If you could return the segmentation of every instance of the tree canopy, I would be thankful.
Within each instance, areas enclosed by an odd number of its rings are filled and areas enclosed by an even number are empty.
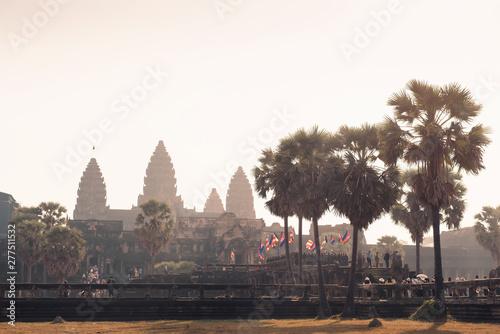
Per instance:
[[[479,244],[486,250],[490,252],[492,257],[500,267],[500,206],[495,208],[488,206],[483,206],[481,213],[475,214],[476,221],[474,227],[475,237]]]

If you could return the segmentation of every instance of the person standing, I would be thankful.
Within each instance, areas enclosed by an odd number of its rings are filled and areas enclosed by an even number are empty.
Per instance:
[[[112,284],[117,283],[112,275],[108,281],[107,280],[108,288],[108,294],[110,298],[113,298],[114,294],[114,289]]]
[[[386,268],[389,268],[389,264],[390,256],[388,251],[386,251],[386,254],[384,256],[384,260],[386,264]]]
[[[367,264],[368,268],[371,268],[372,266],[372,262],[373,256],[370,250],[369,250],[367,254]]]
[[[379,256],[377,251],[376,254],[374,258],[375,262],[375,267],[378,268],[379,266]]]

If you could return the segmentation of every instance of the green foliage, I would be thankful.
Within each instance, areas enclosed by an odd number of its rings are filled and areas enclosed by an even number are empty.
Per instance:
[[[484,249],[489,251],[496,262],[500,267],[500,224],[499,226],[500,218],[500,205],[496,208],[488,206],[484,206],[481,213],[476,214],[474,218],[477,220],[474,226],[475,237],[478,242]]]
[[[164,267],[166,263],[168,269],[167,274],[191,274],[194,269],[196,265],[195,262],[189,261],[183,261],[177,262],[169,261],[165,261],[155,265],[154,270],[154,274],[165,274]]]
[[[62,282],[64,276],[71,276],[77,272],[80,264],[84,257],[86,252],[85,245],[85,241],[82,236],[82,232],[77,229],[72,229],[66,226],[57,225],[50,228],[46,234],[46,244],[44,245],[43,254],[44,263],[46,264],[47,272],[51,275],[58,276]]]
[[[28,268],[28,275],[27,282],[31,283],[31,268],[43,259],[43,248],[45,244],[45,225],[37,220],[24,220],[15,224],[16,228],[16,254],[19,258]]]
[[[436,300],[432,299],[430,300],[426,300],[410,317],[411,320],[421,321],[428,322],[433,322],[437,320],[440,316],[440,312],[439,311],[435,306],[435,301]]]
[[[174,226],[174,222],[171,218],[171,212],[167,203],[157,201],[152,199],[139,205],[142,210],[143,211],[136,216],[136,227],[133,232],[139,238],[151,257],[153,266],[155,257],[160,251],[163,246],[167,244],[170,240]]]
[[[384,254],[388,251],[390,255],[394,251],[398,251],[403,258],[406,254],[402,248],[402,244],[398,241],[396,236],[386,235],[378,238],[376,246],[372,247],[371,250],[375,257],[376,252],[379,252],[380,261],[382,264]]]

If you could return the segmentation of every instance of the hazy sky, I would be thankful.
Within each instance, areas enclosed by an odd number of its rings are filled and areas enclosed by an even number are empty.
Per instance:
[[[112,209],[129,208],[137,202],[148,162],[159,140],[163,140],[176,170],[178,191],[187,207],[201,209],[212,187],[216,187],[224,203],[230,175],[241,165],[252,183],[251,171],[262,148],[276,146],[279,139],[301,127],[309,128],[315,124],[334,132],[343,124],[355,126],[364,122],[377,123],[393,111],[385,104],[391,94],[401,89],[413,77],[438,85],[457,82],[470,89],[484,108],[476,122],[491,126],[493,143],[486,149],[485,162],[487,169],[478,176],[465,176],[468,208],[462,226],[472,226],[474,216],[485,205],[500,206],[496,192],[500,185],[499,171],[500,83],[498,38],[500,3],[493,1],[438,1],[226,0],[105,1],[89,0],[0,0],[0,140],[0,191],[10,193],[22,205],[36,205],[43,201],[58,201],[73,215],[79,181],[91,157],[97,158],[106,182],[108,203]],[[387,233],[409,241],[409,235],[386,217],[371,225],[366,233],[369,244]],[[278,219],[267,212],[261,199],[254,198],[256,213],[269,225]],[[348,220],[330,213],[321,218],[320,224],[344,223]]]

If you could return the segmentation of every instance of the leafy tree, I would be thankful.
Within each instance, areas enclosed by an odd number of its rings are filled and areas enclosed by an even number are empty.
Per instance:
[[[10,222],[14,224],[16,224],[20,222],[25,221],[33,220],[40,221],[40,219],[41,211],[39,207],[26,207],[20,206],[13,212],[12,217]]]
[[[47,226],[49,228],[56,225],[66,225],[66,220],[63,214],[67,212],[66,208],[55,202],[43,202],[38,205],[39,211],[39,216],[42,222],[44,222]]]
[[[381,156],[385,162],[394,165],[401,159],[408,164],[418,167],[418,173],[411,179],[411,186],[419,202],[423,205],[431,208],[434,248],[436,291],[436,304],[443,318],[446,316],[440,238],[440,209],[449,207],[457,191],[450,181],[447,173],[459,169],[476,175],[484,168],[483,161],[484,148],[491,142],[486,135],[487,131],[482,125],[472,126],[467,132],[466,128],[480,112],[481,105],[475,102],[470,91],[455,83],[440,87],[416,80],[409,80],[405,89],[393,94],[388,101],[388,105],[394,107],[394,118],[387,117],[383,123],[380,135],[382,145]]]
[[[151,265],[148,273],[153,274],[155,263],[155,257],[160,251],[162,247],[170,241],[172,232],[175,224],[171,218],[171,211],[167,203],[151,199],[139,205],[142,210],[143,211],[136,216],[136,228],[134,229],[134,233],[142,242],[152,259]]]
[[[493,258],[500,267],[500,228],[499,224],[500,220],[500,206],[495,208],[488,206],[484,206],[481,213],[476,214],[474,218],[476,219],[474,230],[476,239],[481,246],[486,250],[490,252]]]
[[[398,241],[396,236],[385,235],[377,239],[377,244],[371,250],[375,255],[375,252],[379,252],[380,259],[382,260],[385,253],[388,252],[391,254],[395,251],[398,251],[403,258],[405,254],[405,253],[402,249],[402,244]]]
[[[338,171],[339,159],[334,155],[335,141],[332,134],[315,126],[309,131],[300,129],[286,138],[281,140],[278,150],[283,156],[283,168],[288,171],[293,184],[291,188],[296,198],[300,197],[301,212],[304,218],[312,221],[314,232],[314,240],[316,244],[316,257],[320,308],[319,313],[320,317],[330,317],[331,313],[326,297],[322,267],[318,223],[318,219],[329,209],[328,196],[329,184]]]
[[[65,275],[68,277],[74,274],[78,271],[79,265],[85,256],[85,241],[80,230],[70,228],[67,226],[57,225],[51,227],[46,234],[46,242],[43,249],[43,258],[48,274],[59,277],[59,282],[63,282]]]
[[[423,207],[417,200],[417,196],[410,188],[403,193],[402,202],[398,203],[391,211],[391,217],[393,221],[406,227],[410,233],[412,239],[416,244],[416,269],[417,273],[421,273],[420,258],[420,247],[423,241],[424,234],[428,232],[432,226],[431,211],[429,206]],[[450,178],[456,190],[456,193],[452,200],[451,205],[443,210],[440,210],[440,220],[446,222],[448,228],[458,228],[462,219],[465,208],[465,202],[463,198],[465,194],[466,190],[465,186],[461,183],[461,175],[456,173],[450,173]],[[412,177],[417,174],[417,170],[408,170],[403,175],[404,184],[409,188]]]
[[[288,224],[288,217],[293,215],[291,200],[292,191],[290,190],[291,184],[291,179],[287,172],[279,162],[283,160],[279,154],[275,154],[271,149],[262,150],[262,157],[259,158],[260,166],[254,168],[253,172],[255,179],[255,188],[260,197],[266,198],[267,194],[272,192],[272,198],[266,202],[266,206],[271,213],[284,219],[284,233],[286,237],[285,245],[287,270],[293,278],[290,256],[290,252],[288,240],[289,233]]]
[[[382,214],[389,211],[399,197],[399,171],[394,167],[383,168],[376,164],[379,145],[377,134],[377,127],[366,124],[360,127],[341,127],[335,136],[341,145],[341,152],[343,156],[342,172],[334,180],[330,187],[329,200],[337,212],[347,217],[353,226],[351,265],[347,296],[342,316],[348,318],[354,317],[354,306],[355,278],[358,247],[358,237],[360,229],[366,229],[372,222],[381,217]]]
[[[37,220],[22,220],[16,224],[16,254],[21,261],[28,267],[27,283],[31,283],[32,269],[33,266],[42,260],[43,256],[43,250],[45,243],[45,225]]]

